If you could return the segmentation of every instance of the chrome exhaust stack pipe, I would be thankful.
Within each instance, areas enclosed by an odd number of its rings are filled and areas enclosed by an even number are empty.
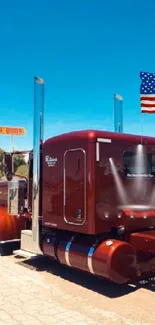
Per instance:
[[[42,158],[43,140],[44,111],[44,80],[38,77],[34,77],[34,105],[33,128],[33,155],[32,153],[33,161],[33,171],[32,194],[32,230],[28,229],[21,230],[21,237],[20,250],[14,251],[20,256],[27,257],[39,255],[43,255],[40,245],[40,222],[42,211],[42,206],[40,205],[42,192],[41,183],[41,173],[40,169],[41,165],[40,163]]]
[[[40,250],[39,235],[39,221],[41,217],[40,214],[40,196],[41,190],[40,186],[41,182],[40,167],[40,163],[43,141],[43,137],[44,115],[44,81],[42,78],[38,77],[34,77],[34,101],[33,134],[33,179],[32,202],[32,238],[35,245],[37,251]]]

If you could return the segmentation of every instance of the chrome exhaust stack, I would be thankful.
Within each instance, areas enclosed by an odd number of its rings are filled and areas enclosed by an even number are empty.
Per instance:
[[[30,257],[38,255],[43,255],[40,245],[40,219],[43,217],[40,215],[42,212],[42,208],[40,204],[41,200],[41,176],[40,169],[41,165],[40,164],[42,157],[43,137],[44,115],[44,81],[39,77],[34,77],[34,106],[33,129],[33,171],[32,194],[32,230],[26,229],[21,231],[21,243],[20,250],[14,252],[14,253],[24,257]]]
[[[43,137],[44,115],[44,81],[42,78],[38,77],[34,77],[34,106],[33,129],[33,180],[32,203],[32,236],[33,242],[35,242],[36,247],[37,251],[39,247],[40,250],[39,241],[39,219],[41,218],[40,213],[41,213],[40,208],[40,196],[41,190],[40,186],[41,182],[40,165],[41,156],[43,141]]]

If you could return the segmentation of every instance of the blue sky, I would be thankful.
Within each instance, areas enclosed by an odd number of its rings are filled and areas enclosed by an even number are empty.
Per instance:
[[[19,126],[26,128],[26,137],[14,137],[14,144],[16,149],[28,149],[32,147],[33,107],[33,75],[38,75],[45,79],[45,139],[56,134],[72,130],[93,128],[98,129],[113,130],[113,94],[118,93],[124,97],[124,132],[131,133],[141,133],[141,117],[139,95],[140,80],[139,75],[140,71],[155,72],[155,44],[154,39],[155,21],[154,17],[155,7],[155,1],[133,0],[111,0],[107,1],[101,0],[13,0],[0,0],[0,116],[0,125]],[[154,135],[155,115],[144,114],[143,119],[143,133],[147,135]],[[0,147],[10,150],[10,138],[6,136],[0,136]]]

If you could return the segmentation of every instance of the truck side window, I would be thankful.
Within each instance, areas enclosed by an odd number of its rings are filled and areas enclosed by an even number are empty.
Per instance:
[[[130,177],[143,176],[148,177],[155,176],[155,154],[149,153],[144,153],[141,155],[136,154],[136,152],[125,152],[123,158],[124,169],[124,173],[126,177]]]

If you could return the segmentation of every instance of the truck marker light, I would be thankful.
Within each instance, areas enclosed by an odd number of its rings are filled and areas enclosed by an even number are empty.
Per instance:
[[[95,132],[89,132],[88,135],[89,138],[94,138],[95,136]]]
[[[134,216],[132,215],[131,214],[130,219],[134,219]]]

